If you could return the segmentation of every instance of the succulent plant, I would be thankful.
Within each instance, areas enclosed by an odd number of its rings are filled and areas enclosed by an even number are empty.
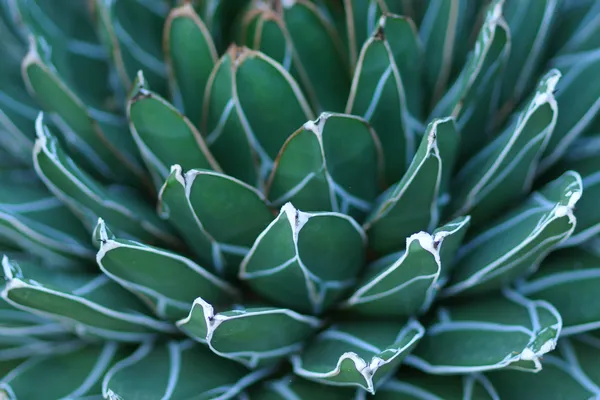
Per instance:
[[[0,305],[0,398],[7,399],[467,399],[587,399],[600,397],[600,210],[595,200],[600,196],[600,2],[592,0],[234,0],[77,0],[0,0],[0,246],[4,279]]]

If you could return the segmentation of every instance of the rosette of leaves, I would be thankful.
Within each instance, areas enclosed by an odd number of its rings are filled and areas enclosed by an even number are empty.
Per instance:
[[[580,399],[600,397],[600,255],[598,197],[600,193],[600,55],[600,7],[598,1],[325,0],[124,0],[114,1],[0,0],[0,244],[3,278],[0,308],[0,398],[137,399],[400,399]]]

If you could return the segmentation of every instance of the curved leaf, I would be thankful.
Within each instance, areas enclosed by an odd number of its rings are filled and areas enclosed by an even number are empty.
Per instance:
[[[239,307],[216,313],[213,306],[201,298],[197,298],[194,302],[188,316],[178,322],[177,326],[189,336],[207,345],[217,355],[237,361],[250,368],[254,368],[264,365],[271,365],[302,349],[304,341],[310,337],[323,324],[316,318],[299,314],[291,310],[269,307]]]
[[[439,223],[440,197],[445,189],[449,175],[452,170],[456,153],[458,149],[459,136],[452,118],[436,119],[429,124],[427,131],[409,168],[400,181],[391,187],[378,198],[375,206],[367,218],[363,226],[369,238],[369,247],[378,254],[382,255],[403,249],[405,238],[416,232],[423,230],[431,231]]]
[[[288,138],[278,156],[265,190],[272,206],[279,207],[288,202],[292,202],[295,206],[306,211],[329,211],[345,213],[359,219],[369,211],[372,203],[380,190],[382,182],[382,158],[381,147],[376,135],[367,123],[359,117],[342,114],[322,113],[316,121],[310,121]]]
[[[141,154],[152,176],[156,188],[160,188],[169,174],[169,166],[180,163],[185,169],[200,168],[222,171],[210,153],[204,140],[193,124],[172,105],[157,94],[149,90],[143,75],[140,70],[134,83],[134,87],[127,102],[127,115],[131,132]]]
[[[5,256],[2,261],[3,272],[7,283],[1,294],[2,298],[15,308],[57,320],[79,335],[87,337],[136,342],[156,336],[160,332],[172,333],[176,331],[170,324],[154,319],[148,315],[146,309],[139,300],[103,275],[85,273],[49,271],[33,263],[11,261]]]
[[[155,314],[162,318],[174,321],[187,315],[193,301],[199,295],[216,304],[229,304],[238,294],[235,288],[210,273],[192,261],[180,255],[167,250],[124,239],[115,238],[109,230],[104,221],[100,219],[94,233],[95,239],[101,244],[96,258],[98,265],[103,273],[137,296],[151,306]]]
[[[361,389],[346,388],[320,384],[306,380],[290,374],[278,379],[264,382],[261,386],[250,391],[249,396],[250,399],[277,400],[286,400],[293,396],[298,399],[327,400],[359,400],[363,398],[365,392]]]
[[[167,398],[180,399],[194,398],[200,400],[217,399],[222,400],[234,398],[246,388],[269,374],[270,369],[249,370],[235,362],[215,355],[208,349],[188,341],[169,341],[163,344],[148,342],[141,345],[133,354],[117,363],[108,371],[103,380],[102,391],[104,398],[129,399],[136,398],[159,399]]]
[[[176,244],[180,242],[171,232],[171,228],[157,216],[153,209],[140,198],[138,194],[125,187],[119,186],[102,186],[74,163],[72,159],[65,154],[57,140],[50,132],[44,121],[44,117],[41,113],[36,121],[36,132],[38,136],[33,153],[35,170],[39,177],[49,190],[67,206],[81,221],[90,233],[94,228],[99,217],[107,220],[118,234],[130,238],[138,238],[149,244],[155,243]]]
[[[277,304],[303,312],[318,314],[330,307],[355,283],[356,277],[365,259],[366,238],[360,226],[351,218],[343,214],[329,212],[307,213],[298,210],[290,203],[286,203],[281,209],[279,216],[259,235],[250,251],[240,265],[239,277],[257,293]]]
[[[239,264],[250,249],[256,238],[268,225],[273,219],[273,214],[265,202],[264,196],[254,188],[232,177],[215,172],[203,170],[190,170],[184,174],[180,166],[176,165],[171,168],[171,174],[159,193],[159,208],[162,216],[176,227],[194,252],[201,264],[212,268],[220,275],[231,277],[237,274]]]
[[[425,329],[415,320],[410,320],[406,324],[399,322],[375,322],[365,323],[347,322],[334,325],[318,335],[315,339],[308,343],[306,348],[301,355],[296,355],[291,358],[295,374],[307,379],[327,384],[339,386],[353,386],[360,387],[373,394],[386,379],[395,372],[404,358],[414,348],[424,335]]]
[[[569,171],[531,195],[527,201],[515,208],[468,239],[467,243],[460,249],[455,262],[457,267],[453,274],[449,285],[442,293],[447,296],[462,295],[460,296],[492,291],[505,285],[517,278],[534,272],[546,255],[573,233],[576,221],[573,211],[582,194],[582,186],[581,177],[575,172]]]
[[[529,300],[512,291],[504,290],[501,295],[479,298],[478,301],[438,307],[435,320],[427,327],[427,333],[415,351],[405,359],[406,363],[429,374],[462,374],[507,368],[536,372],[542,368],[540,358],[555,348],[562,326],[561,316],[555,308],[547,302]]]

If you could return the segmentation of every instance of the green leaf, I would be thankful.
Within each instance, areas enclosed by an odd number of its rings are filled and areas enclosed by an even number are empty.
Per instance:
[[[523,97],[533,86],[535,77],[543,65],[546,50],[550,41],[552,29],[559,14],[558,9],[561,0],[546,0],[531,2],[524,2],[517,0],[505,0],[503,13],[509,28],[511,37],[519,39],[511,41],[510,55],[506,65],[502,83],[501,104],[508,110],[518,104]]]
[[[255,186],[260,186],[272,167],[273,161],[287,138],[308,120],[316,119],[298,85],[287,71],[272,59],[261,53],[242,47],[231,46],[227,52],[218,62],[207,85],[205,97],[203,131],[210,149],[226,173]]]
[[[159,193],[159,207],[161,215],[179,231],[202,265],[212,268],[219,274],[230,278],[237,275],[239,263],[248,252],[257,236],[264,230],[273,219],[273,214],[265,202],[264,196],[254,188],[243,182],[227,175],[205,170],[190,170],[184,174],[180,165],[174,165],[171,170],[171,174]]]
[[[579,335],[573,338],[562,338],[557,350],[545,356],[542,370],[535,374],[524,374],[517,371],[504,370],[486,374],[487,378],[497,391],[498,397],[503,399],[520,398],[524,396],[528,399],[534,400],[567,399],[592,399],[600,397],[600,369],[597,361],[600,356],[600,340],[590,335]]]
[[[508,27],[502,15],[503,5],[504,0],[494,0],[487,8],[484,22],[468,60],[459,76],[435,107],[430,117],[444,117],[449,115],[455,117],[459,131],[464,132],[476,132],[469,136],[469,141],[461,141],[460,158],[464,159],[469,157],[476,152],[487,142],[490,137],[492,125],[492,118],[496,111],[498,100],[497,92],[500,88],[501,76],[510,51],[510,37]]]
[[[450,283],[442,293],[447,296],[464,295],[493,291],[511,282],[515,279],[533,273],[546,255],[563,242],[574,232],[576,221],[573,210],[582,194],[582,179],[576,172],[568,171],[536,192],[532,193],[527,200],[498,219],[493,221],[467,240],[466,244],[461,248],[455,260],[457,267],[453,273]]]
[[[556,98],[560,112],[556,126],[540,164],[540,172],[546,171],[562,157],[572,143],[583,133],[600,111],[600,82],[595,78],[600,67],[600,40],[600,25],[593,21],[597,16],[600,9],[600,5],[595,4],[586,17],[582,19],[581,25],[561,51],[549,62],[551,66],[561,70],[563,76],[557,87]]]
[[[108,50],[122,86],[126,90],[131,87],[138,70],[143,70],[150,85],[156,92],[166,96],[167,90],[167,77],[166,68],[163,60],[162,43],[163,30],[168,11],[168,7],[164,3],[133,0],[93,0],[96,27],[101,41]]]
[[[128,341],[135,342],[156,336],[159,332],[172,333],[176,331],[170,324],[155,319],[149,316],[143,304],[132,295],[105,276],[88,273],[51,271],[33,263],[11,261],[5,256],[2,261],[3,272],[7,283],[1,294],[2,298],[17,309],[22,310],[59,321],[68,329],[81,336],[109,340]]]
[[[355,283],[356,277],[365,260],[366,237],[360,227],[352,218],[340,213],[326,212],[308,213],[298,210],[290,203],[286,203],[281,209],[280,214],[257,238],[252,248],[241,263],[239,276],[253,291],[276,304],[291,308],[297,311],[318,314],[330,307]]]
[[[280,63],[301,85],[314,110],[320,111],[339,112],[343,110],[350,86],[350,77],[342,41],[334,26],[318,6],[307,0],[297,0],[289,2],[281,2],[266,8],[264,3],[249,8],[244,17],[242,31],[243,41],[249,47],[262,52]]]
[[[356,65],[360,48],[367,40],[370,35],[375,31],[377,22],[384,12],[388,11],[387,6],[383,0],[344,0],[344,9],[346,18],[348,47],[350,54],[350,60],[353,70]]]
[[[295,399],[330,400],[359,400],[363,398],[365,392],[361,389],[358,389],[326,385],[302,379],[294,375],[290,374],[278,379],[264,382],[261,386],[250,391],[249,395],[249,399],[253,400],[257,399],[266,400],[289,400],[291,396]]]
[[[116,342],[109,342],[99,345],[87,345],[83,342],[67,342],[56,346],[52,353],[35,356],[21,363],[5,375],[0,382],[0,394],[4,399],[11,400],[37,398],[42,390],[45,398],[60,399],[74,399],[93,398],[101,394],[102,377],[106,371],[127,354],[127,349],[119,347]]]
[[[3,243],[11,243],[25,251],[43,258],[46,265],[60,268],[73,267],[79,267],[83,262],[93,260],[95,252],[91,244],[88,233],[73,214],[39,182],[34,174],[13,171],[0,174],[0,238]]]
[[[237,307],[232,309],[223,308],[228,311],[215,312],[215,307],[202,298],[197,298],[194,302],[188,316],[177,322],[177,326],[189,336],[207,345],[217,355],[237,361],[249,368],[273,364],[292,354],[296,353],[302,349],[304,341],[319,329],[323,324],[316,318],[300,314],[288,309],[269,307]]]
[[[389,15],[381,17],[372,35],[363,46],[358,59],[345,112],[349,114],[360,115],[373,126],[381,142],[384,153],[386,182],[390,184],[398,180],[406,169],[415,151],[416,131],[419,127],[415,119],[420,116],[409,107],[412,93],[406,89],[419,80],[406,67],[407,63],[418,66],[418,61],[421,56],[414,27],[411,21],[403,17]]]
[[[195,6],[197,11],[210,32],[219,54],[224,53],[229,45],[234,41],[232,33],[237,24],[239,26],[239,19],[238,18],[251,0],[222,1],[220,0],[197,0]]]
[[[409,168],[400,181],[379,196],[375,206],[364,224],[364,228],[369,238],[369,245],[372,250],[381,255],[400,250],[404,247],[404,239],[414,233],[423,230],[431,231],[438,223],[441,204],[440,198],[445,190],[458,148],[459,136],[452,118],[436,119],[429,124],[425,135]]]
[[[180,242],[171,232],[171,228],[157,216],[152,207],[139,197],[139,194],[124,186],[103,186],[78,167],[71,158],[66,155],[55,138],[44,123],[44,116],[41,112],[36,121],[36,132],[38,136],[33,153],[35,170],[42,181],[54,195],[64,203],[81,221],[90,233],[94,228],[100,216],[105,219],[119,236],[138,239],[149,244],[155,243],[175,245]]]
[[[497,400],[499,399],[494,388],[482,374],[454,375],[449,376],[428,374],[403,366],[397,378],[392,378],[384,383],[378,390],[376,400],[423,399],[434,400],[449,399],[478,400]],[[527,377],[531,374],[522,374]]]
[[[288,138],[278,156],[267,184],[267,196],[272,206],[279,207],[288,202],[305,211],[330,211],[348,214],[358,219],[364,218],[383,185],[382,178],[382,157],[381,146],[376,135],[368,124],[360,117],[342,114],[322,113],[316,121],[310,121]]]
[[[167,250],[124,239],[115,238],[101,218],[94,232],[95,239],[100,242],[100,248],[96,258],[98,265],[103,273],[133,293],[150,306],[156,315],[164,319],[174,321],[186,316],[194,300],[199,294],[209,301],[221,305],[230,303],[238,294],[235,288],[207,271],[189,259]]]
[[[348,322],[336,324],[321,333],[313,340],[308,343],[306,348],[301,355],[294,355],[291,359],[295,374],[303,378],[327,384],[339,386],[354,386],[362,388],[373,395],[380,384],[397,370],[407,354],[411,352],[424,335],[425,329],[415,320],[410,320],[406,323],[398,322],[374,322],[364,323]]]
[[[214,399],[228,399],[235,398],[246,388],[269,374],[269,368],[250,371],[238,363],[215,355],[207,348],[197,345],[191,340],[184,341],[169,341],[163,344],[148,342],[141,345],[133,354],[114,365],[104,377],[102,390],[104,398],[125,399],[193,399],[203,400]]]
[[[539,271],[532,276],[516,282],[516,290],[528,298],[544,300],[554,305],[560,313],[563,319],[563,328],[561,332],[561,337],[589,331],[600,328],[600,306],[596,300],[598,286],[600,282],[600,255],[592,246],[588,248],[576,248],[561,250],[552,253],[542,264]]]
[[[600,197],[600,159],[598,156],[600,148],[600,134],[595,134],[578,139],[569,149],[562,159],[548,173],[556,173],[560,171],[571,170],[577,171],[582,177],[583,190],[585,194],[578,203],[574,213],[577,220],[574,232],[561,246],[569,246],[578,245],[596,236],[600,233],[600,209],[598,206],[598,200]]]
[[[221,171],[220,167],[215,161],[201,135],[191,122],[166,100],[150,90],[141,71],[140,70],[134,83],[134,87],[127,102],[127,115],[131,132],[141,154],[152,176],[156,188],[160,188],[169,174],[169,166],[180,163],[185,169],[200,168]]]
[[[348,299],[341,303],[341,308],[370,317],[409,317],[416,314],[421,314],[428,310],[441,284],[446,278],[448,271],[442,276],[442,265],[448,269],[461,242],[469,222],[469,217],[463,217],[437,229],[432,235],[425,232],[420,232],[412,235],[406,239],[406,251],[387,256],[371,264],[357,286]]]
[[[527,299],[513,291],[503,290],[502,294],[489,297],[481,297],[476,301],[438,307],[434,320],[427,326],[427,333],[415,351],[405,359],[405,363],[429,374],[461,374],[508,368],[537,372],[543,367],[539,358],[554,349],[562,326],[561,316],[553,306],[544,301],[534,301]]]
[[[55,122],[60,128],[63,138],[76,161],[95,177],[108,181],[131,184],[139,186],[145,183],[146,178],[132,138],[122,132],[127,129],[122,117],[87,107],[79,97],[68,86],[50,60],[52,50],[44,39],[39,37],[30,39],[29,52],[23,60],[22,71],[25,83],[29,91],[38,101],[44,110],[52,114]]]
[[[553,94],[561,76],[559,70],[552,70],[539,80],[537,89],[528,102],[522,108],[519,114],[515,115],[504,131],[465,164],[452,181],[453,191],[449,209],[455,217],[467,214],[471,215],[474,224],[480,224],[512,205],[530,192],[532,186],[539,160],[549,140],[556,125],[558,108]]]
[[[172,9],[165,23],[163,41],[164,50],[171,94],[175,104],[181,103],[180,109],[197,128],[201,126],[203,104],[205,88],[212,70],[218,58],[217,52],[209,31],[190,3],[184,3],[182,6]]]
[[[477,4],[474,0],[450,0],[446,1],[434,0],[425,1],[427,7],[421,24],[419,28],[419,37],[425,49],[424,56],[424,79],[429,95],[429,103],[432,108],[446,91],[457,66],[462,67],[467,57],[469,40],[476,18]]]

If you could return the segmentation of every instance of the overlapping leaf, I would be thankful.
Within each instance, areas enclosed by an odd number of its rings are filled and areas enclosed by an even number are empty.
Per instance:
[[[512,291],[504,290],[501,296],[496,295],[482,298],[472,302],[441,306],[437,309],[435,320],[427,326],[427,332],[415,351],[405,359],[406,363],[429,374],[446,374],[469,373],[506,368],[537,372],[543,367],[540,358],[555,348],[562,326],[561,316],[553,306],[544,301],[532,301]]]
[[[287,356],[299,352],[302,348],[304,343],[323,323],[316,318],[300,314],[291,310],[271,307],[238,307],[224,311],[216,312],[214,307],[203,299],[198,297],[194,303],[188,316],[177,323],[178,327],[184,331],[187,335],[207,345],[217,355],[235,360],[250,368],[255,368],[262,365],[272,365]]]
[[[561,339],[557,350],[545,356],[542,370],[535,374],[524,374],[517,371],[499,371],[487,374],[488,379],[496,390],[499,398],[515,398],[524,397],[537,400],[568,398],[579,398],[592,399],[600,397],[600,369],[597,361],[600,354],[600,340],[597,336],[585,335],[579,335],[573,338],[567,338]]]
[[[297,377],[291,374],[278,379],[267,381],[258,387],[249,392],[249,399],[286,400],[292,395],[300,399],[309,398],[315,400],[360,400],[364,395],[364,391],[361,389],[348,388],[324,385]]]
[[[159,332],[170,333],[177,331],[170,324],[157,320],[150,316],[141,302],[106,276],[88,273],[50,271],[34,263],[10,261],[6,256],[2,259],[3,274],[7,282],[1,294],[2,298],[16,308],[59,321],[69,329],[81,336],[111,340],[136,342],[156,336]]]
[[[545,300],[554,305],[563,317],[563,323],[562,336],[571,335],[594,330],[600,328],[600,306],[596,300],[600,281],[600,257],[591,245],[589,248],[575,248],[562,250],[552,253],[542,264],[539,271],[531,277],[516,282],[516,289],[528,298]]]
[[[346,113],[361,116],[373,126],[381,142],[384,154],[386,183],[390,184],[397,181],[407,168],[415,152],[418,123],[414,120],[420,117],[417,106],[412,106],[412,103],[420,103],[419,93],[413,86],[419,83],[414,70],[419,71],[421,53],[414,26],[411,21],[403,17],[389,15],[381,18],[370,38],[364,44],[360,53],[353,78],[351,91],[346,106]]]
[[[547,254],[571,235],[575,229],[576,221],[573,211],[582,194],[582,184],[580,175],[572,171],[568,171],[538,191],[533,193],[526,201],[498,219],[488,224],[475,235],[471,236],[460,250],[455,261],[459,267],[455,269],[449,284],[444,290],[444,294],[449,296],[460,295],[470,295],[497,289],[524,275],[534,272]]]
[[[404,245],[404,239],[412,234],[421,230],[433,230],[439,221],[440,207],[440,199],[446,188],[454,164],[455,156],[458,150],[459,136],[452,118],[434,120],[429,125],[427,131],[409,168],[400,181],[391,187],[378,198],[375,206],[364,224],[364,228],[369,238],[369,245],[372,250],[381,255],[401,250]]]
[[[447,274],[441,275],[442,267],[446,262],[450,266],[456,252],[460,245],[470,219],[466,217],[451,222],[435,231],[432,235],[422,232],[413,235],[406,239],[406,251],[396,255],[393,259],[389,257],[376,261],[371,265],[353,293],[341,304],[342,308],[361,314],[367,317],[407,317],[420,314],[427,310],[433,301],[441,282]]]
[[[231,46],[218,62],[213,70],[206,89],[202,132],[206,135],[206,141],[212,154],[217,158],[225,173],[250,184],[259,186],[272,167],[273,161],[287,138],[308,120],[313,120],[315,117],[295,80],[280,64],[262,53],[243,47]]]
[[[363,119],[352,115],[324,113],[315,121],[308,121],[285,142],[277,158],[271,175],[267,184],[267,196],[272,206],[279,207],[288,202],[292,202],[294,206],[305,211],[327,211],[340,212],[360,219],[370,210],[372,203],[382,187],[382,153],[380,144],[375,133]]]
[[[466,163],[453,180],[452,200],[449,207],[454,216],[469,214],[473,218],[473,222],[478,224],[504,210],[530,192],[538,163],[555,127],[558,113],[558,108],[553,94],[561,76],[559,71],[553,69],[541,79],[535,92],[529,101],[503,132]]]
[[[501,81],[500,77],[510,52],[510,38],[507,24],[502,15],[504,0],[494,0],[487,7],[484,23],[480,30],[477,40],[466,64],[458,77],[446,93],[440,100],[432,112],[431,117],[443,117],[450,115],[456,118],[459,131],[472,133],[467,140],[461,141],[460,156],[464,159],[480,149],[488,140],[492,126],[492,117],[497,109],[498,95]]]
[[[273,214],[265,202],[264,196],[251,186],[230,176],[210,171],[193,169],[184,174],[179,164],[171,168],[171,174],[159,193],[159,206],[161,215],[177,228],[202,265],[213,269],[220,275],[231,277],[237,275],[239,263],[250,249],[256,238],[273,219]]]
[[[185,169],[198,168],[221,171],[221,169],[208,150],[206,143],[194,125],[171,104],[160,96],[149,89],[143,75],[140,70],[135,81],[127,103],[127,115],[131,132],[141,154],[152,176],[156,188],[160,188],[169,175],[169,168],[175,164],[181,164]]]
[[[191,340],[184,341],[169,341],[165,343],[151,342],[143,343],[133,354],[117,363],[107,372],[103,380],[102,391],[104,398],[120,398],[124,399],[139,398],[163,398],[184,399],[188,398],[207,399],[226,399],[235,398],[246,388],[270,373],[269,369],[264,368],[252,371],[233,361],[215,355],[209,349],[195,343]]]
[[[410,320],[406,323],[396,322],[371,322],[367,323],[349,322],[343,322],[334,325],[325,330],[309,343],[301,355],[296,355],[291,358],[294,369],[294,373],[306,379],[338,386],[359,387],[374,394],[378,387],[387,378],[396,371],[402,361],[414,348],[424,335],[424,328],[415,320]]]
[[[81,221],[90,233],[93,230],[100,216],[107,221],[118,235],[142,240],[147,243],[167,243],[175,246],[179,241],[172,233],[170,227],[156,215],[154,211],[137,193],[124,186],[103,186],[78,167],[69,156],[64,153],[58,141],[52,134],[44,122],[44,118],[41,113],[36,121],[36,132],[38,136],[33,152],[34,160],[34,167],[39,177],[52,193],[66,205]]]
[[[330,307],[355,283],[356,277],[365,260],[366,246],[366,237],[359,225],[351,218],[343,214],[331,212],[308,213],[298,210],[290,203],[286,203],[281,209],[279,216],[258,236],[252,248],[240,265],[239,278],[246,282],[254,291],[275,304],[289,307],[297,311],[318,314]]]
[[[173,252],[126,239],[115,238],[103,220],[99,220],[94,235],[100,246],[96,259],[99,267],[104,274],[139,297],[151,306],[155,314],[162,318],[174,321],[187,315],[194,300],[199,294],[208,301],[221,305],[231,303],[238,294],[235,288],[212,274],[189,259]]]

